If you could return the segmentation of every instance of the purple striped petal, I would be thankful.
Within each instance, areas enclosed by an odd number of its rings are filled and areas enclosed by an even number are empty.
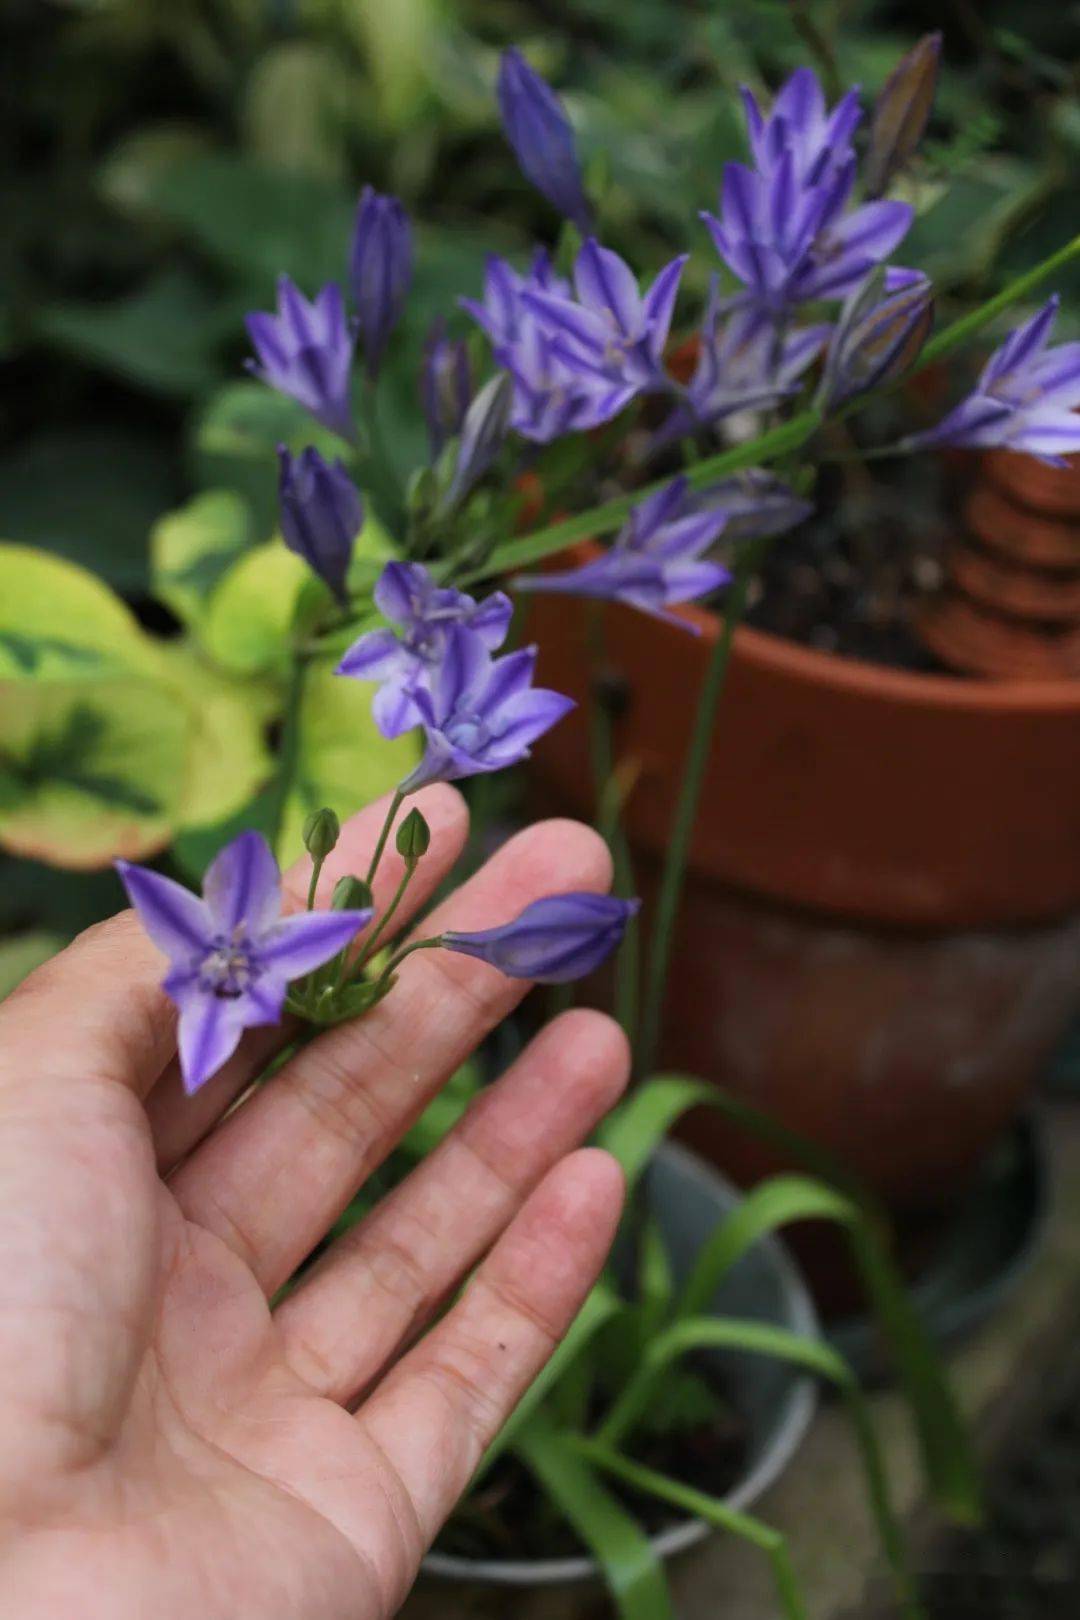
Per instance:
[[[246,830],[219,852],[208,869],[203,884],[204,898],[217,930],[228,935],[242,924],[249,935],[258,936],[267,930],[281,914],[280,874],[277,863],[265,838],[254,830]]]
[[[132,905],[137,912],[143,927],[154,944],[175,963],[185,963],[196,953],[204,949],[215,928],[205,903],[181,885],[162,875],[118,859],[114,863]]]
[[[221,998],[192,989],[181,1001],[178,1034],[179,1059],[185,1092],[192,1094],[215,1074],[235,1052],[248,1019],[244,999]],[[251,1022],[274,1022],[258,1017]]]
[[[366,633],[357,640],[344,656],[337,667],[336,673],[358,679],[387,679],[400,671],[403,661],[401,644],[389,629],[380,629]]]
[[[1054,323],[1060,302],[1059,296],[1055,293],[1036,314],[1012,332],[991,358],[979,380],[979,391],[990,391],[992,384],[1033,360],[1044,347]]]
[[[357,933],[368,926],[373,915],[372,908],[348,911],[316,911],[296,915],[282,920],[260,938],[258,946],[259,961],[272,975],[287,982],[302,976],[327,962],[350,943]]]
[[[610,314],[620,332],[629,337],[639,336],[643,325],[642,302],[636,278],[623,260],[611,250],[601,247],[595,238],[590,238],[582,247],[576,259],[574,277],[578,298],[590,309],[601,315]]]

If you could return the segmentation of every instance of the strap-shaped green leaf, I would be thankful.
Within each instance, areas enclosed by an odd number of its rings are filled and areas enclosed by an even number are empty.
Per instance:
[[[552,1500],[600,1562],[620,1620],[675,1620],[663,1569],[645,1533],[605,1488],[565,1434],[555,1432],[538,1419],[530,1422],[518,1435],[517,1450]]]

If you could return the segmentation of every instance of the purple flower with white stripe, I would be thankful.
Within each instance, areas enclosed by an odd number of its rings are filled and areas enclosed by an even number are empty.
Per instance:
[[[373,703],[373,714],[381,734],[392,739],[422,723],[423,716],[417,704],[417,691],[430,688],[446,653],[451,630],[456,626],[466,628],[489,653],[499,648],[507,636],[513,609],[509,598],[502,592],[493,593],[480,602],[453,588],[439,587],[423,564],[395,562],[387,564],[374,590],[375,604],[385,617],[401,628],[400,636],[387,628],[373,630],[360,637],[338,665],[337,674],[382,683]]]
[[[491,342],[496,363],[510,374],[513,384],[511,426],[525,438],[543,444],[570,432],[588,430],[613,418],[634,398],[637,388],[625,382],[611,382],[567,360],[560,353],[548,322],[528,301],[533,292],[571,300],[571,284],[554,273],[547,251],[537,248],[527,275],[518,274],[501,258],[491,255],[486,262],[484,300],[461,299],[462,307],[477,321]]]
[[[202,899],[169,878],[121,860],[115,863],[129,898],[151,940],[171,961],[162,985],[179,1010],[178,1052],[185,1089],[191,1093],[211,1078],[234,1053],[245,1028],[279,1022],[289,983],[334,958],[371,919],[372,910],[309,912],[283,918],[280,870],[263,836],[247,830],[219,853],[205,875]]]
[[[425,731],[426,748],[421,762],[399,788],[408,794],[431,782],[454,780],[505,769],[529,757],[531,744],[574,707],[573,699],[532,685],[538,649],[530,646],[494,660],[478,635],[457,622],[450,628],[442,661],[429,687],[417,687],[414,697]]]
[[[736,162],[725,165],[721,197],[721,216],[702,215],[721,256],[746,287],[742,302],[779,315],[798,302],[844,297],[895,248],[910,226],[914,211],[906,203],[878,200],[847,211],[855,181],[856,159],[849,140],[860,115],[856,91],[849,92],[829,115],[816,75],[802,68],[787,81],[766,119],[748,91],[745,100],[754,168]]]
[[[350,255],[350,284],[360,332],[365,369],[370,379],[377,375],[389,337],[400,318],[412,281],[413,257],[411,225],[402,203],[393,196],[379,194],[370,186],[364,186],[358,207]]]
[[[730,572],[723,566],[702,556],[723,532],[728,516],[721,506],[691,498],[688,480],[679,476],[633,507],[628,519],[609,550],[595,560],[573,570],[528,576],[514,580],[517,588],[619,601],[697,634],[697,627],[666,609],[710,594],[730,581]]]
[[[590,228],[589,209],[584,192],[572,128],[561,101],[544,79],[532,69],[517,50],[510,48],[502,54],[497,83],[497,96],[503,127],[523,172],[532,185],[585,235]]]
[[[626,389],[631,396],[641,390],[670,387],[662,364],[671,325],[679,283],[688,255],[679,256],[662,269],[645,295],[631,269],[618,255],[590,237],[579,251],[574,268],[574,299],[563,291],[527,288],[522,292],[522,301],[534,311],[549,332],[554,355],[577,374],[595,378],[599,383]]]
[[[530,904],[510,923],[475,932],[449,931],[440,937],[444,948],[479,959],[511,977],[552,984],[573,981],[597,969],[621,944],[628,924],[639,909],[640,901],[582,892],[572,892],[543,898]]]
[[[1067,465],[1064,458],[1080,449],[1080,341],[1047,347],[1060,299],[1054,294],[1036,315],[1012,332],[987,363],[972,393],[934,428],[902,440],[902,448],[909,450],[945,445],[962,448],[999,447],[1030,454],[1052,466]]]
[[[248,362],[248,370],[279,392],[297,400],[319,422],[351,443],[356,435],[350,409],[350,377],[355,343],[346,321],[340,288],[334,283],[326,284],[312,302],[306,299],[288,276],[282,275],[277,283],[278,305],[277,315],[257,311],[246,316],[246,326],[258,358]]]
[[[348,605],[346,582],[355,542],[364,521],[363,499],[339,459],[332,465],[326,462],[314,447],[308,447],[295,458],[284,445],[278,447],[279,467],[279,501],[282,536],[288,548],[300,556],[329,587],[340,604]]]

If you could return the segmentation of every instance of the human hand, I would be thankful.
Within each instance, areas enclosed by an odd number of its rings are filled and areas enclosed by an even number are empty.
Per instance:
[[[423,1553],[465,1487],[483,1451],[572,1319],[605,1258],[621,1208],[621,1173],[605,1153],[573,1150],[615,1100],[628,1074],[626,1042],[610,1019],[573,1011],[546,1028],[432,1155],[316,1263],[274,1311],[269,1303],[446,1079],[528,988],[469,957],[422,951],[403,964],[395,992],[360,1022],[323,1032],[229,1114],[228,1110],[288,1037],[282,1030],[250,1031],[233,1060],[193,1098],[183,1095],[176,1059],[174,1011],[159,986],[163,962],[130,911],[89,931],[0,1005],[0,1615],[25,1620],[384,1620],[404,1599]],[[433,927],[487,927],[553,890],[605,888],[611,876],[605,846],[583,826],[539,823],[510,842],[441,906]],[[450,870],[466,837],[462,798],[442,785],[416,795],[433,839],[408,896],[414,910]],[[363,870],[387,806],[374,805],[349,823],[320,880],[323,905],[341,874]],[[284,878],[289,908],[303,909],[310,869],[306,860]],[[398,856],[386,856],[375,887],[383,907],[402,873]],[[481,1259],[467,1290],[423,1338],[429,1317]]]

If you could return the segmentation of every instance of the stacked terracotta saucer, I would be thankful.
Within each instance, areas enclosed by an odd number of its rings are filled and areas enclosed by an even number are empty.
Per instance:
[[[926,646],[947,665],[970,674],[1024,680],[1066,680],[1080,677],[1080,457],[1074,457],[1067,468],[1050,467],[1030,457],[997,450],[986,455],[964,506],[964,531],[947,558],[947,586],[920,610],[917,627]]]

